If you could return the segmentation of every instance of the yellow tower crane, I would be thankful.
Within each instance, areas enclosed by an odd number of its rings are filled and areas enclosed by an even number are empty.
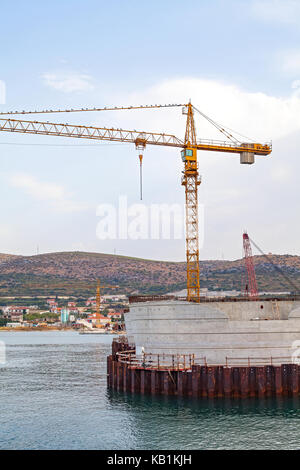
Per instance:
[[[63,109],[32,111],[20,111],[2,112],[0,115],[6,116],[11,115],[23,115],[56,113],[119,110],[148,109],[182,107],[182,111],[187,117],[185,138],[181,139],[171,134],[158,133],[110,128],[102,128],[90,126],[55,123],[5,118],[0,119],[0,131],[16,133],[71,137],[76,138],[129,143],[133,143],[139,151],[140,169],[142,165],[143,152],[147,145],[153,145],[181,148],[181,155],[184,166],[182,184],[185,188],[186,204],[186,247],[187,269],[187,296],[189,301],[200,302],[199,248],[198,235],[198,187],[201,183],[198,171],[197,150],[232,153],[240,155],[240,164],[253,164],[255,156],[268,156],[272,150],[271,142],[264,144],[253,142],[243,142],[234,137],[225,127],[218,124],[195,107],[190,102],[186,104],[176,104],[97,108]],[[221,132],[229,140],[225,141],[197,139],[194,117],[194,111],[199,113]]]

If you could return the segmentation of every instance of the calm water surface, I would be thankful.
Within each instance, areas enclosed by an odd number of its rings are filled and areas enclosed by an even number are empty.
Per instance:
[[[72,332],[0,332],[0,340],[7,344],[7,363],[0,367],[0,449],[187,449],[298,449],[300,440],[300,424],[299,401],[293,399],[256,401],[194,400],[159,397],[144,397],[108,392],[106,385],[106,357],[110,350],[111,336],[88,336]]]

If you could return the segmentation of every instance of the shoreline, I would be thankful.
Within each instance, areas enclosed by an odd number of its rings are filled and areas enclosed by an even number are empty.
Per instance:
[[[36,332],[34,331],[40,332],[55,331],[59,331],[63,332],[66,331],[70,331],[79,332],[83,330],[79,329],[69,328],[45,327],[37,327],[31,328],[27,327],[21,328],[23,327],[8,328],[4,327],[0,327],[0,333],[3,332]],[[116,335],[119,333],[111,332],[106,332],[106,334]]]
[[[13,327],[9,328],[5,327],[1,327],[0,330],[0,332],[9,332],[16,331],[20,332],[29,331],[72,331],[79,331],[72,328],[68,328],[46,327],[47,328],[37,327],[32,328],[26,327]]]

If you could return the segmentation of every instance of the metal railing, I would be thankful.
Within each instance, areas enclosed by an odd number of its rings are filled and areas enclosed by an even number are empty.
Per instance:
[[[140,355],[136,355],[134,350],[129,350],[131,351],[119,352],[117,354],[119,362],[126,363],[131,368],[138,368],[152,370],[175,370],[186,371],[191,370],[193,366],[199,366],[214,367],[218,366],[229,367],[241,367],[278,366],[282,364],[292,364],[294,359],[290,356],[265,356],[257,357],[253,356],[245,357],[232,357],[226,356],[224,360],[217,363],[212,361],[208,361],[206,357],[196,357],[195,354],[168,354],[164,353],[160,354],[146,353]]]
[[[281,301],[285,300],[294,301],[300,300],[300,295],[295,295],[271,296],[266,295],[254,299],[250,297],[243,296],[235,297],[207,297],[200,295],[200,303],[203,302],[248,302],[259,301],[257,302],[266,301]],[[133,303],[161,301],[188,301],[188,298],[184,296],[166,295],[139,295],[135,296],[129,296],[129,304]]]
[[[191,370],[196,363],[194,354],[164,354],[166,353],[158,354],[146,353],[139,355],[134,354],[135,351],[118,352],[117,354],[119,362],[125,363],[132,368],[140,368],[154,370],[179,370],[183,371],[187,370]],[[203,361],[202,365],[205,365],[205,362]],[[199,357],[197,360],[199,364]]]
[[[197,144],[200,145],[211,145],[220,146],[224,147],[235,148],[238,146],[242,148],[253,150],[253,149],[256,144],[258,150],[261,150],[269,148],[272,149],[272,141],[264,142],[263,144],[259,144],[255,142],[251,142],[243,143],[226,141],[222,140],[208,139],[197,139]]]
[[[226,357],[224,366],[229,367],[237,366],[246,367],[271,365],[278,365],[292,363],[293,361],[292,356],[274,356],[256,357],[253,356],[249,357]]]

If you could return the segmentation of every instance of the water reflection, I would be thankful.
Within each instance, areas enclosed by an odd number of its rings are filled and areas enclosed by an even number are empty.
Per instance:
[[[299,399],[231,400],[197,400],[190,398],[140,396],[108,391],[106,384],[106,358],[110,351],[110,338],[92,337],[70,333],[53,332],[43,335],[32,333],[17,333],[7,336],[7,363],[0,371],[0,449],[197,449],[236,449],[279,448],[294,449],[299,448]]]
[[[134,427],[138,432],[138,448],[169,449],[245,449],[284,448],[295,449],[299,448],[300,433],[299,412],[299,398],[275,398],[239,400],[233,399],[197,399],[189,398],[141,396],[114,392],[110,392],[108,396],[111,406],[119,407],[127,411],[134,423]]]

